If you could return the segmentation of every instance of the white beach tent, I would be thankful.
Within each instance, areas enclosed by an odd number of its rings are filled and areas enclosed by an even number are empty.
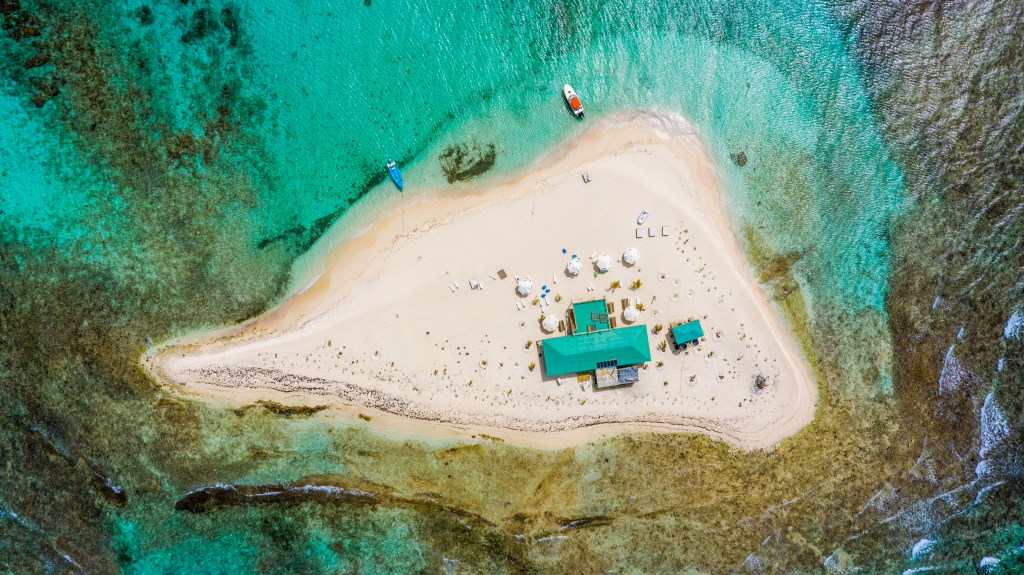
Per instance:
[[[570,275],[574,276],[578,275],[581,271],[583,266],[578,258],[573,258],[567,263],[566,270]]]
[[[630,305],[623,310],[623,319],[627,322],[631,323],[637,321],[639,318],[640,313],[638,309],[634,306]]]
[[[532,290],[532,282],[528,279],[520,279],[517,281],[516,292],[522,296],[526,296],[530,294]]]
[[[543,330],[549,333],[554,331],[557,327],[558,321],[556,317],[551,315],[546,315],[542,321],[541,326]]]
[[[631,265],[635,265],[638,261],[640,256],[639,251],[635,248],[631,247],[624,252],[623,256],[623,260],[626,264]]]
[[[599,271],[603,273],[607,272],[610,268],[612,260],[610,256],[606,254],[602,254],[597,257],[594,263]]]

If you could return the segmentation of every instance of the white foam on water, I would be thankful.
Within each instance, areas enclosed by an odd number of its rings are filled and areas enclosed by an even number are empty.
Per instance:
[[[935,544],[935,541],[927,539],[921,539],[912,547],[911,554],[911,559],[917,559],[923,555],[929,553],[933,548]]]
[[[994,393],[990,391],[986,397],[980,412],[980,424],[981,444],[979,450],[979,457],[983,459],[995,448],[1007,439],[1010,431],[1007,419],[995,400]]]
[[[1005,357],[1000,357],[997,361],[997,370],[998,372],[1002,372],[1004,368],[1005,364]]]
[[[1003,331],[1004,338],[1008,339],[1017,337],[1024,333],[1024,313],[1019,309],[1013,312],[1008,319]]]
[[[978,566],[982,570],[988,570],[994,567],[1000,563],[1000,560],[997,558],[988,556],[981,559]]]
[[[923,566],[925,567],[920,567],[909,569],[903,571],[902,575],[913,575],[919,573],[923,573],[933,571],[937,568],[936,567],[930,566]]]
[[[946,354],[938,382],[940,394],[945,394],[959,389],[966,379],[966,372],[961,365],[954,352],[955,345],[951,345]]]

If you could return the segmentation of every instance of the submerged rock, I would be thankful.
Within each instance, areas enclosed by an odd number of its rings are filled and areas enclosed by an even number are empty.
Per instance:
[[[468,144],[460,143],[448,147],[438,157],[442,169],[449,183],[467,180],[484,173],[494,166],[496,159],[496,146],[491,143],[482,145],[474,141]]]
[[[740,167],[746,166],[747,160],[747,156],[744,151],[739,151],[739,152],[731,155],[734,162]]]

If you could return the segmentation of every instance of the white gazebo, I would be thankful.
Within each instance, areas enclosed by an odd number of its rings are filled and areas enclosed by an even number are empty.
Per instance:
[[[639,251],[635,248],[631,247],[624,252],[623,256],[623,260],[626,264],[631,265],[635,265],[638,261],[640,256]]]
[[[599,272],[604,273],[610,269],[612,261],[610,256],[606,254],[602,254],[597,257],[594,263],[597,268]]]
[[[532,290],[532,282],[529,280],[524,278],[517,281],[516,290],[517,293],[522,296],[526,296],[530,294]]]
[[[567,273],[573,276],[577,275],[581,272],[582,268],[582,264],[578,258],[572,258],[567,264],[566,269]]]
[[[546,315],[542,321],[541,326],[544,331],[549,333],[553,332],[557,328],[558,322],[557,317],[550,315]]]
[[[637,321],[639,318],[640,312],[635,306],[631,305],[623,309],[623,319],[627,322],[631,323]]]

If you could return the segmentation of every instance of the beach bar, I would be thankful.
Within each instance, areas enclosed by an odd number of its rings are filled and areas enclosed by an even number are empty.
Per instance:
[[[704,335],[703,329],[699,320],[692,320],[685,323],[673,326],[671,330],[676,349],[686,349],[687,345],[697,345],[699,341]]]
[[[637,365],[650,361],[651,355],[646,324],[617,328],[611,327],[608,308],[604,299],[575,303],[569,313],[570,335],[548,338],[542,341],[545,372],[550,376],[556,376],[573,373],[595,372],[597,389],[637,382],[638,376]]]

